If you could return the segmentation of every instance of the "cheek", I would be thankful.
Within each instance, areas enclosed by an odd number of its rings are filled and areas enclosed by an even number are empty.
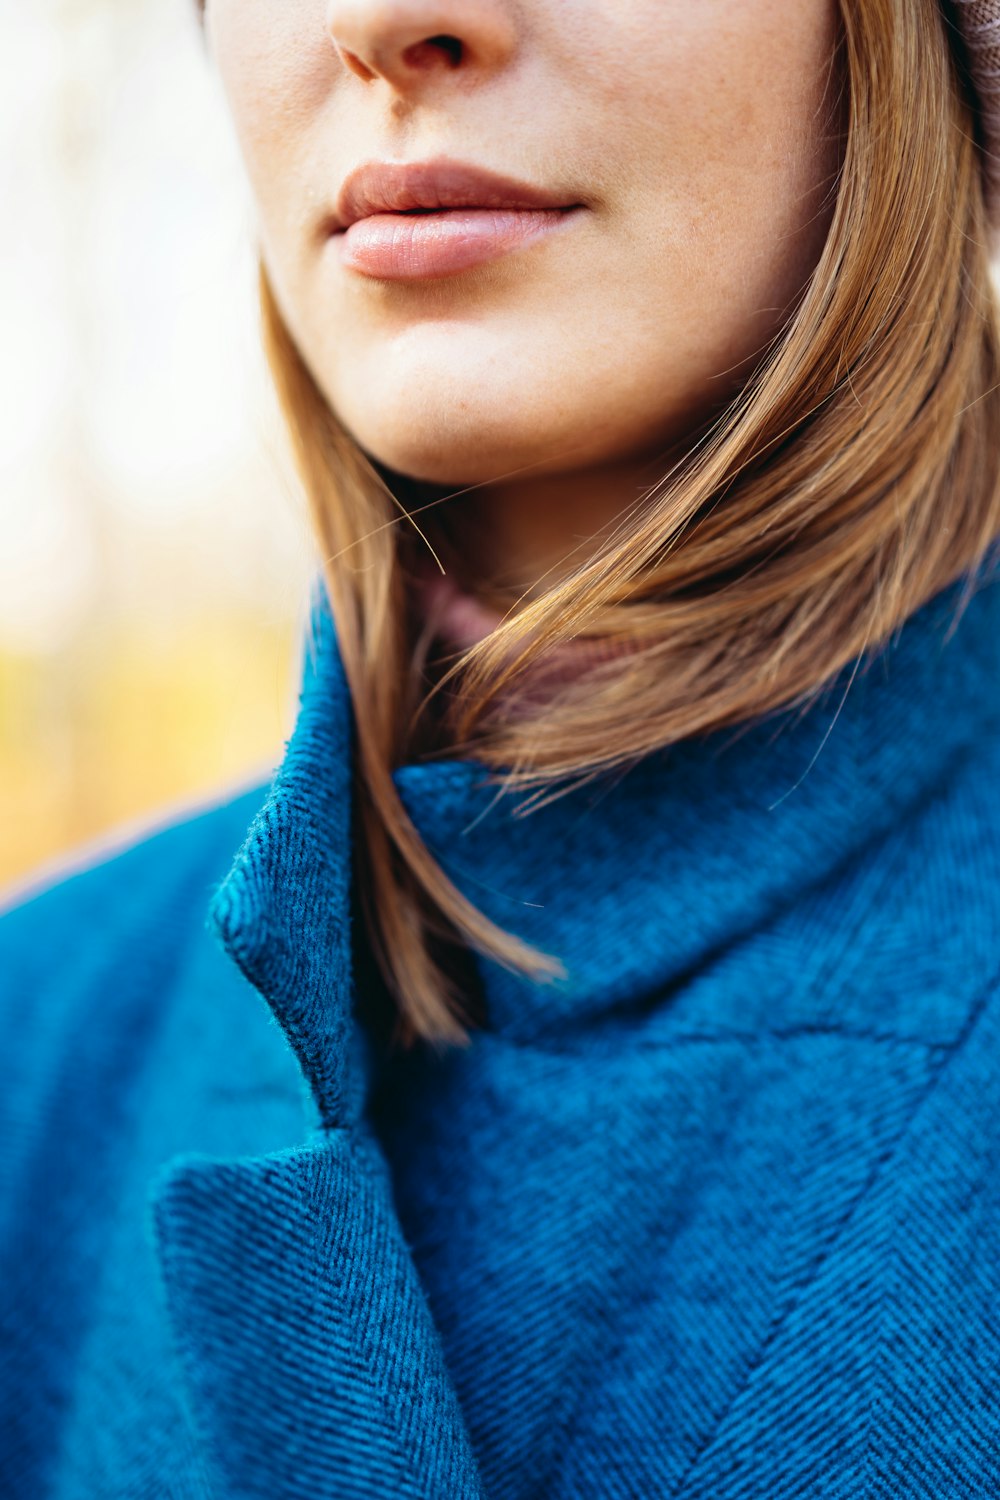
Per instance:
[[[310,0],[209,0],[207,13],[210,49],[220,80],[253,193],[265,222],[283,212],[294,218],[294,205],[309,197],[303,143],[315,126],[330,93],[332,62],[331,46],[322,26],[322,8]]]
[[[725,8],[706,0],[698,23],[675,40],[675,85],[667,90],[647,72],[641,105],[648,129],[634,138],[645,167],[636,197],[635,251],[657,289],[660,307],[670,309],[687,338],[691,358],[702,365],[750,357],[777,328],[806,282],[822,251],[833,210],[833,188],[841,153],[838,77],[832,73],[839,14],[834,3],[771,5],[744,0],[735,23],[706,36],[702,28],[706,12]]]

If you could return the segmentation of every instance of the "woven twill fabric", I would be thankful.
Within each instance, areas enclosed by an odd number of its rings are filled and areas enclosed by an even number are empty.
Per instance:
[[[416,826],[463,889],[495,918],[564,960],[568,977],[546,988],[478,958],[472,976],[489,1016],[468,1047],[384,1055],[360,1004],[371,976],[352,877],[351,706],[322,581],[313,594],[295,725],[273,778],[186,810],[9,894],[0,919],[0,1495],[20,1500],[549,1500],[987,1497],[1000,1489],[1000,577],[986,572],[924,604],[884,649],[850,665],[809,710],[680,744],[522,817],[472,761],[408,763],[394,777]]]

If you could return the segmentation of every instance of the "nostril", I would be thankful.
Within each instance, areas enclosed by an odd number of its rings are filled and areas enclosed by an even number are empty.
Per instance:
[[[418,68],[435,64],[443,52],[451,68],[457,67],[463,59],[464,45],[460,38],[445,34],[441,34],[426,39],[407,48],[405,56],[408,63]]]
[[[440,35],[429,39],[429,44],[440,48],[448,57],[453,66],[457,66],[463,56],[464,45],[460,39],[449,35]]]

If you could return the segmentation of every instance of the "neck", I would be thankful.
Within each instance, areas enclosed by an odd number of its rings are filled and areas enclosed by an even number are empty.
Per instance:
[[[444,544],[443,564],[466,592],[534,597],[564,578],[589,557],[618,521],[623,523],[677,459],[677,450],[660,447],[627,461],[574,471],[500,479],[469,488],[408,481],[421,529],[428,529],[438,551],[438,536]]]

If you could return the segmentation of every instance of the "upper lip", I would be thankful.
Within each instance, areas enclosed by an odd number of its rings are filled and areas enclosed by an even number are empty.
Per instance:
[[[444,209],[462,207],[502,208],[568,208],[576,205],[567,197],[472,164],[447,158],[429,161],[406,163],[369,161],[350,172],[342,185],[330,225],[331,232],[343,231],[359,219],[381,212],[401,212],[414,209]]]

